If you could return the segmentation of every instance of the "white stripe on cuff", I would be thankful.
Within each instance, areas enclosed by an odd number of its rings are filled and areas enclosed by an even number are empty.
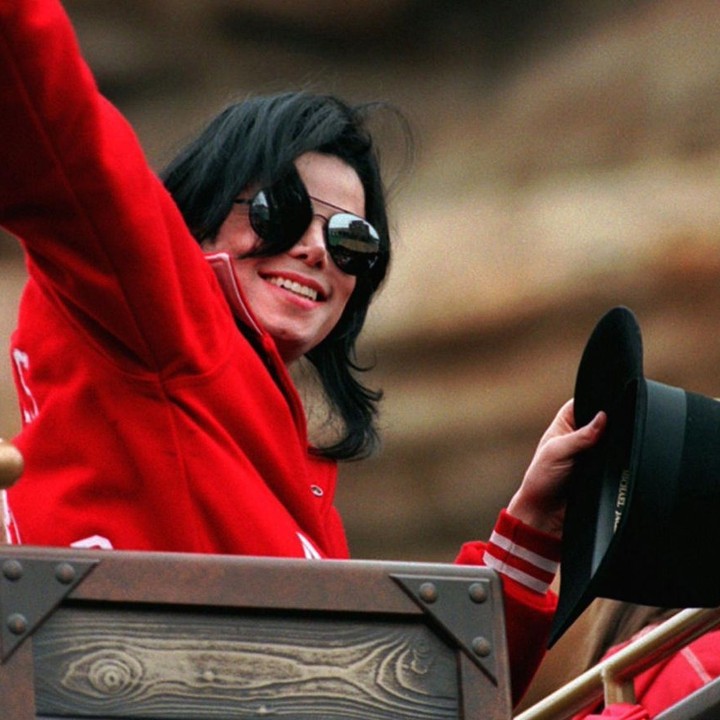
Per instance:
[[[549,559],[512,542],[511,540],[504,536],[500,535],[497,531],[493,531],[490,538],[490,543],[495,545],[515,556],[520,558],[541,569],[554,575],[557,571],[559,566],[558,562]]]
[[[483,560],[486,566],[491,568],[502,574],[543,595],[549,588],[549,583],[544,582],[514,567],[501,562],[486,551]]]

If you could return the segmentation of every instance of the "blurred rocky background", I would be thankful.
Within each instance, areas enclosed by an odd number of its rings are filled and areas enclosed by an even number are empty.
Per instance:
[[[67,0],[66,5],[101,87],[134,124],[153,164],[159,168],[202,122],[227,102],[247,94],[304,87],[337,93],[356,101],[387,99],[402,110],[415,132],[415,162],[407,172],[400,131],[390,118],[379,129],[391,183],[396,252],[390,280],[372,310],[362,358],[373,363],[372,382],[384,388],[384,449],[377,458],[343,468],[339,500],[355,557],[450,561],[465,538],[484,538],[520,480],[541,434],[560,404],[571,396],[579,357],[595,321],[614,304],[634,308],[643,330],[647,376],[708,395],[720,395],[720,339],[716,337],[720,308],[720,5],[714,0],[555,0],[343,0]],[[25,271],[15,241],[0,237],[2,275],[0,334],[6,347]],[[583,621],[554,650],[530,695],[535,700],[571,672],[574,643]],[[0,376],[0,434],[11,438],[19,423],[7,361]]]

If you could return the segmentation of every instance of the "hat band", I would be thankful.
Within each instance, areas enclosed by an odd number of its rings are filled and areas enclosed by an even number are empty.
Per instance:
[[[641,442],[635,443],[640,452],[633,463],[637,473],[637,487],[635,494],[642,504],[641,515],[656,522],[662,522],[670,517],[677,493],[677,485],[679,480],[683,455],[687,409],[686,393],[683,389],[650,380],[645,380],[647,394],[645,420]],[[642,491],[660,482],[665,486],[663,492]]]

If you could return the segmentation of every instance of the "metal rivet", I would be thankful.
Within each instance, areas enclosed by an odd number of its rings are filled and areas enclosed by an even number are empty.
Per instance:
[[[318,497],[322,497],[324,494],[324,492],[322,488],[316,485],[311,485],[311,491],[314,495]]]
[[[438,598],[438,591],[436,586],[431,582],[425,582],[420,586],[419,591],[419,595],[422,600],[428,603],[434,603]]]
[[[7,579],[13,581],[19,580],[23,574],[23,565],[17,560],[8,560],[3,563],[2,568],[3,576]]]
[[[76,574],[75,568],[69,563],[65,562],[57,565],[55,569],[55,577],[60,583],[69,584],[75,580]]]
[[[7,620],[7,626],[11,633],[18,635],[22,635],[27,631],[28,623],[24,615],[17,613],[12,613]]]
[[[485,586],[481,583],[472,583],[469,588],[469,593],[470,599],[474,602],[479,604],[485,602],[487,598],[487,590]]]
[[[491,644],[486,638],[482,637],[475,637],[472,642],[472,649],[475,654],[481,657],[487,657],[491,652]]]

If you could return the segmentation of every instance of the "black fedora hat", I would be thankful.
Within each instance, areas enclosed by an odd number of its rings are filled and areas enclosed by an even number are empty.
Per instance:
[[[642,339],[637,319],[630,309],[616,306],[599,320],[585,347],[576,378],[574,412],[577,427],[586,424],[602,409],[609,418],[601,442],[578,458],[571,482],[564,527],[559,601],[550,636],[551,647],[597,596],[666,608],[711,607],[720,605],[720,401],[644,378]]]

